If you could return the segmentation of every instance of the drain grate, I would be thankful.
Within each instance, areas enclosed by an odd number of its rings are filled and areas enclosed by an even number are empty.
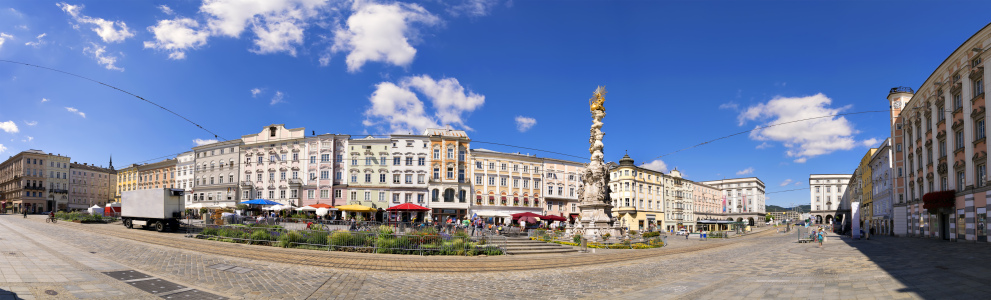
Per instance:
[[[58,292],[57,292],[53,290],[45,290],[44,293],[48,295],[58,295]]]
[[[132,270],[123,271],[103,272],[103,274],[126,283],[134,287],[157,296],[167,299],[226,299],[228,298],[197,290],[178,284],[150,276],[146,274]]]

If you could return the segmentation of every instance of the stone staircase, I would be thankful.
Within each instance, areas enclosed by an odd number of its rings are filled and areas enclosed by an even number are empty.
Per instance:
[[[508,255],[550,254],[566,254],[575,253],[579,252],[571,246],[532,240],[526,237],[508,237],[505,241],[499,240],[492,241],[492,244],[505,247],[506,251]]]

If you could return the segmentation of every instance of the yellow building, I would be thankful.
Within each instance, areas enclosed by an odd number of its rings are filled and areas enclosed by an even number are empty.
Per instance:
[[[424,135],[429,136],[430,142],[429,166],[430,170],[428,186],[429,194],[429,206],[432,210],[431,216],[439,221],[450,217],[461,219],[469,216],[468,211],[470,204],[468,198],[472,186],[467,177],[468,155],[470,140],[465,132],[461,130],[443,129],[426,129]],[[534,194],[535,199],[539,196]]]
[[[863,220],[869,220],[873,214],[873,200],[872,183],[871,185],[872,177],[871,167],[870,164],[871,158],[878,148],[870,148],[860,162],[859,169],[861,172],[861,180],[862,184],[861,193],[861,201],[860,208],[861,206],[860,219]]]
[[[116,191],[114,199],[115,202],[120,202],[122,191],[129,191],[138,189],[136,184],[138,175],[138,169],[136,164],[132,164],[118,171],[117,176],[116,187]]]
[[[618,166],[611,169],[609,176],[610,196],[613,207],[612,212],[619,225],[626,227],[632,230],[658,230],[666,227],[663,209],[663,173],[639,167],[634,164],[634,160],[626,154],[619,162]]]

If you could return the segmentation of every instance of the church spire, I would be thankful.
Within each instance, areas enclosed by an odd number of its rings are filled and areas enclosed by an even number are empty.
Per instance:
[[[110,170],[114,170],[114,168],[112,162],[112,154],[110,155],[109,168]]]

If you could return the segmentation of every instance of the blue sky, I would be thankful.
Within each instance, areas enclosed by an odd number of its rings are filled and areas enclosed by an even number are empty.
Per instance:
[[[989,1],[500,1],[479,0],[414,2],[301,0],[183,1],[10,1],[0,4],[0,58],[58,69],[110,84],[165,106],[227,139],[257,132],[273,122],[323,133],[372,134],[414,131],[443,123],[467,131],[474,140],[518,145],[586,157],[589,122],[587,100],[597,85],[607,85],[606,159],[616,161],[627,151],[638,162],[663,171],[677,167],[694,181],[757,175],[771,192],[806,187],[809,173],[850,173],[868,148],[889,136],[888,113],[860,114],[757,131],[659,158],[663,154],[768,123],[839,113],[887,109],[887,90],[898,85],[916,88],[961,43],[989,23]],[[31,148],[71,155],[75,161],[105,164],[111,153],[117,166],[181,152],[214,137],[176,116],[133,97],[99,84],[56,72],[0,62],[0,157]],[[767,204],[808,204],[808,190],[769,194]],[[472,147],[527,152],[535,151],[475,143]],[[539,153],[550,158],[579,159]]]

